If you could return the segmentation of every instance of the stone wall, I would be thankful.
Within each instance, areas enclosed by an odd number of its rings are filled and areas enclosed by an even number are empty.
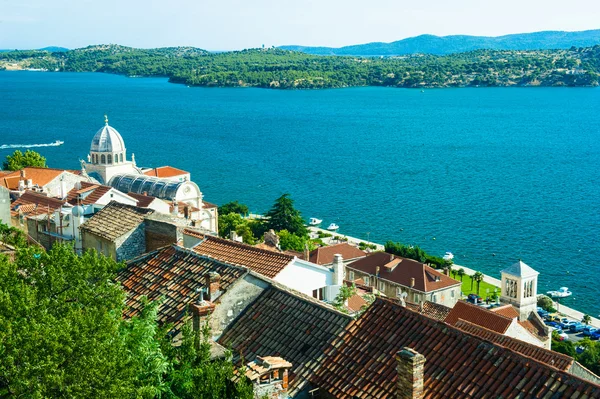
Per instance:
[[[127,233],[116,239],[114,244],[116,248],[116,259],[118,262],[122,261],[126,261],[136,257],[146,252],[145,223],[142,223]]]
[[[145,226],[145,247],[146,253],[162,247],[176,243],[181,238],[181,234],[178,230],[177,225],[163,221],[146,218],[144,222]]]
[[[99,237],[84,230],[82,233],[82,243],[83,251],[90,249],[94,249],[98,252],[108,257],[111,257],[116,260],[117,258],[116,252],[115,243],[109,241],[103,238]]]

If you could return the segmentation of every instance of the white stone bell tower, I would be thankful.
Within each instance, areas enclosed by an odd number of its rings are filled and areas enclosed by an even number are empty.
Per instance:
[[[537,303],[537,281],[539,273],[523,262],[519,260],[520,261],[501,271],[501,295],[500,299],[502,302],[509,303],[516,307],[520,314],[519,321],[527,320],[530,314],[536,311]]]

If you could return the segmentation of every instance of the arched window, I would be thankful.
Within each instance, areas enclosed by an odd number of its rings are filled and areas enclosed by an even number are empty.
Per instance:
[[[114,162],[115,164],[118,163],[118,154],[115,154],[114,157]]]
[[[122,164],[123,160],[123,153],[121,153],[120,156],[120,161]]]
[[[107,157],[108,164],[112,164],[112,154],[108,154]]]
[[[98,162],[98,156],[97,154],[93,154],[93,161],[96,165]]]
[[[102,154],[101,157],[101,164],[105,164],[106,163],[106,159],[104,154]]]

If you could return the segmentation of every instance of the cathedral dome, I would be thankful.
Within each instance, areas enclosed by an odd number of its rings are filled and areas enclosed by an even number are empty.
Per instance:
[[[100,129],[95,135],[92,140],[90,152],[96,152],[119,153],[125,151],[125,145],[123,139],[118,131],[112,127],[108,125],[108,121],[106,118],[105,122],[106,122],[105,126]]]

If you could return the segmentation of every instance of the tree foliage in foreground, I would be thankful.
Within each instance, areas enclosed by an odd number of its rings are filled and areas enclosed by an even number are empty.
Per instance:
[[[2,167],[5,170],[15,171],[27,167],[37,167],[46,168],[46,158],[40,154],[35,151],[31,150],[26,150],[24,154],[19,150],[15,150],[12,155],[7,155]]]
[[[165,328],[159,328],[156,321],[159,302],[147,303],[139,316],[127,321],[122,318],[125,296],[120,286],[114,282],[115,272],[120,265],[109,259],[90,251],[79,257],[67,245],[57,245],[47,253],[33,247],[19,248],[15,261],[11,262],[6,256],[0,256],[0,398],[206,398],[252,398],[251,388],[246,380],[235,383],[231,380],[235,369],[229,358],[211,362],[208,350],[209,335],[194,333],[187,326],[183,332],[183,344],[174,348]]]
[[[555,330],[552,334],[552,341],[551,346],[552,350],[572,357],[588,369],[597,375],[600,375],[600,341],[594,341],[587,337],[575,343],[573,341],[565,340],[561,341]]]

